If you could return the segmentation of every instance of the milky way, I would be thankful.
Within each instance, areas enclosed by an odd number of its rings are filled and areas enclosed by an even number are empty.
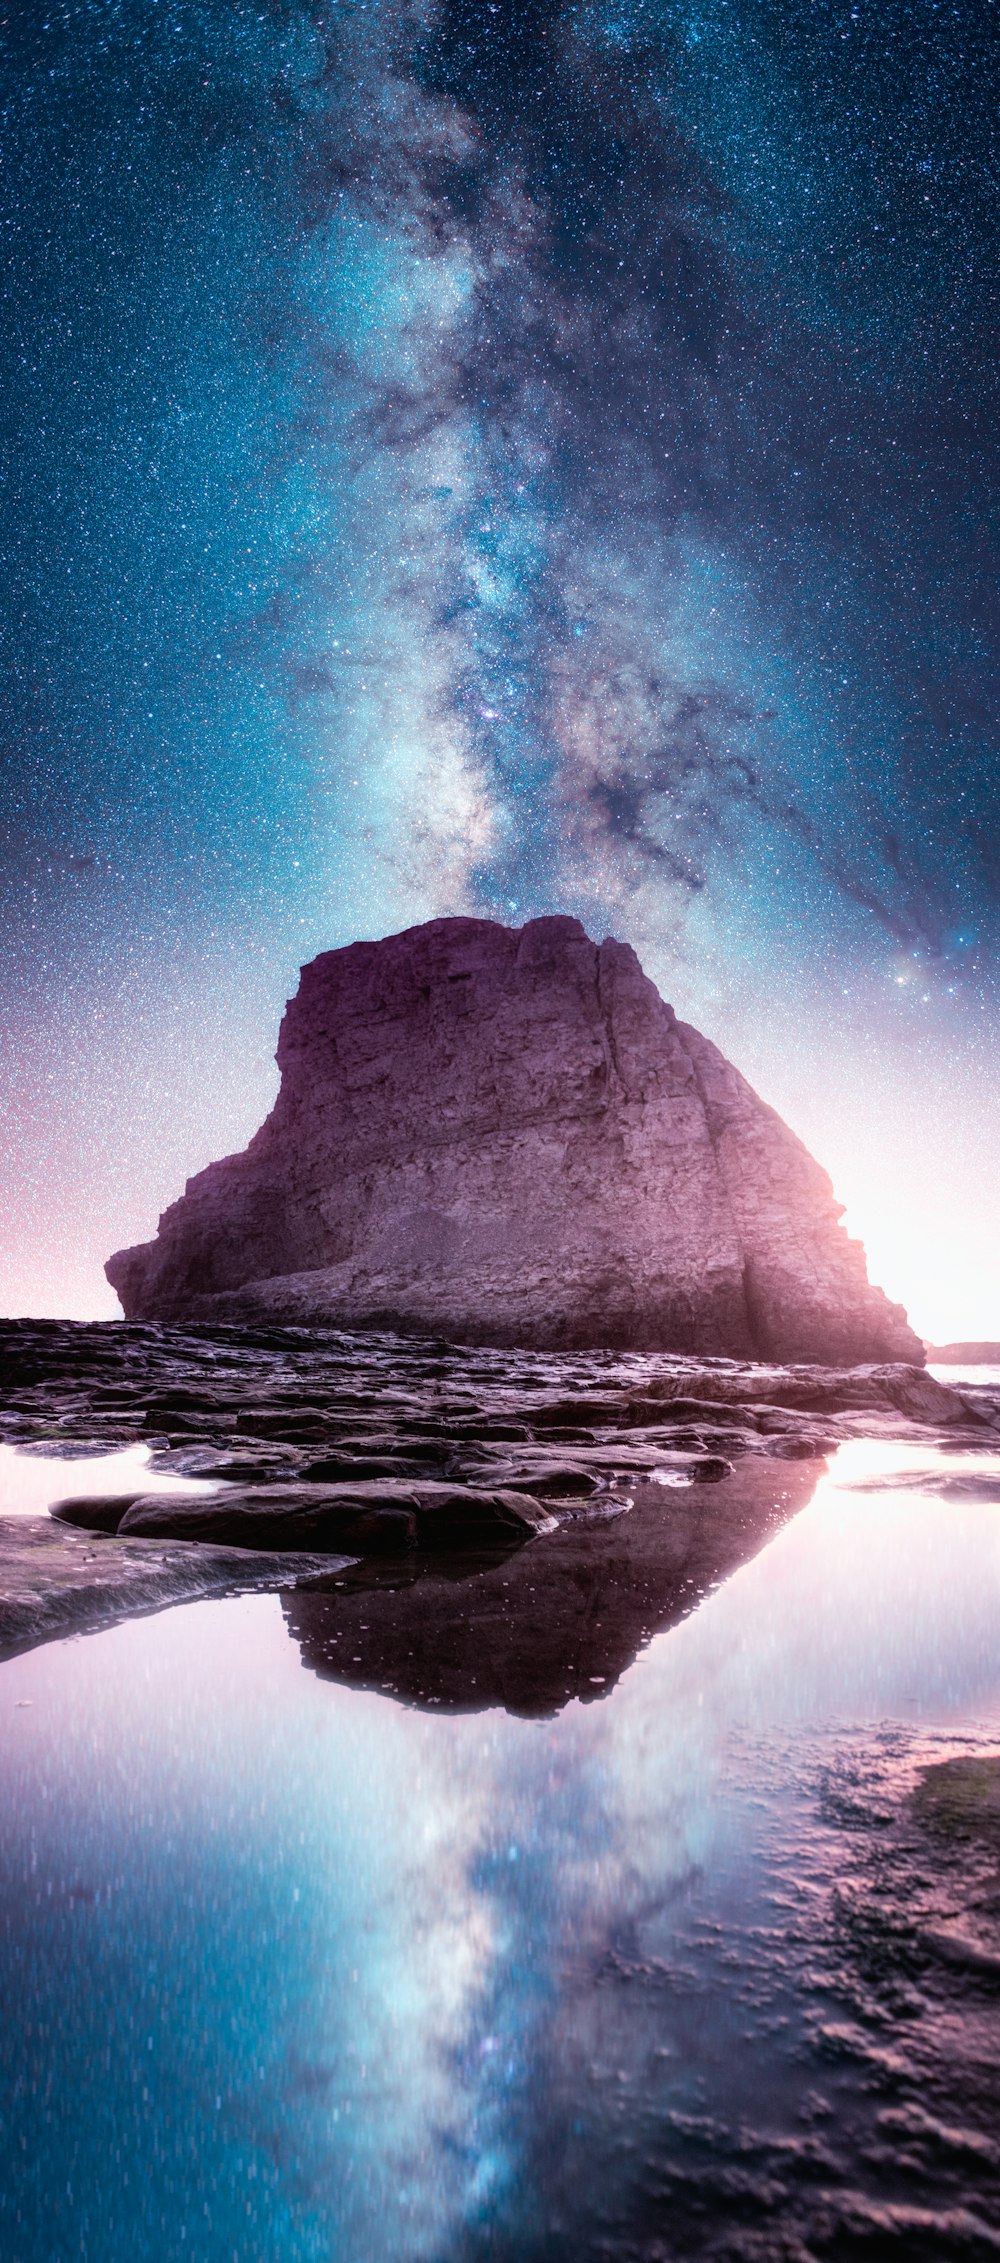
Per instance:
[[[995,1057],[1000,868],[997,762],[996,44],[984,10],[927,4],[512,5],[197,6],[95,0],[11,16],[3,67],[5,238],[3,927],[10,1079],[11,1309],[103,1310],[99,1257],[146,1232],[187,1171],[248,1136],[274,1089],[268,1051],[299,962],[319,948],[452,909],[515,921],[555,908],[632,939],[673,1001],[719,1039],[828,1164],[883,1278],[929,1330],[999,1329]],[[938,1287],[920,1301],[919,1249]]]

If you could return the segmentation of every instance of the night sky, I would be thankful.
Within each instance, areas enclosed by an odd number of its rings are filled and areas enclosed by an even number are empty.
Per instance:
[[[102,1258],[148,1233],[189,1172],[245,1141],[272,1100],[277,1019],[306,957],[449,910],[510,921],[557,909],[632,941],[667,997],[726,1050],[826,1163],[879,1279],[928,1335],[1000,1334],[998,614],[998,26],[989,0],[713,0],[329,5],[26,0],[2,21],[2,591],[2,1309],[112,1315]]]

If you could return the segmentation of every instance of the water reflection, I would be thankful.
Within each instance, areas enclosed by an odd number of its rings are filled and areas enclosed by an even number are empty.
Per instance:
[[[372,1563],[335,1577],[328,1592],[304,1589],[284,1597],[285,1617],[306,1665],[325,1678],[377,1690],[420,1705],[478,1712],[497,1706],[527,1718],[551,1715],[575,1697],[585,1701],[608,1693],[648,1640],[686,1616],[723,1579],[755,1553],[811,1497],[822,1464],[745,1457],[727,1480],[665,1492],[655,1483],[635,1486],[627,1509],[570,1518],[554,1535],[487,1568],[452,1562],[445,1571],[426,1564],[390,1570]]]
[[[56,1455],[49,1448],[15,1447],[0,1443],[0,1516],[36,1517],[45,1514],[56,1500],[99,1495],[164,1492],[195,1495],[219,1490],[211,1481],[158,1472],[150,1468],[151,1447],[138,1444],[99,1455],[90,1448],[75,1451],[68,1445]]]
[[[1000,2247],[996,2074],[1000,1996],[988,1972],[946,1956],[935,1937],[985,1886],[990,1856],[976,1838],[944,1837],[940,1805],[911,1798],[929,1761],[995,1746],[1000,1728],[1000,1512],[983,1499],[938,1499],[930,1455],[888,1491],[866,1489],[876,1465],[846,1447],[808,1505],[682,1622],[655,1638],[603,1703],[570,1702],[551,1720],[421,1709],[305,1673],[276,1598],[201,1605],[31,1655],[0,1670],[0,1910],[8,2016],[0,2033],[5,2089],[0,2246],[20,2263],[76,2256],[330,2263],[597,2263],[599,2259],[981,2257]]]

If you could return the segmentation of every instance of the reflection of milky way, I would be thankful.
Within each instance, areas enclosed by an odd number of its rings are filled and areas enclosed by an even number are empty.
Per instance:
[[[139,1236],[188,1167],[247,1135],[263,1109],[276,1014],[304,955],[447,908],[568,909],[635,939],[685,1007],[728,1046],[830,1160],[877,1245],[887,1203],[876,1160],[892,1136],[911,1207],[940,1184],[926,1140],[954,1159],[963,1119],[980,1121],[958,1162],[985,1191],[1000,859],[996,801],[996,432],[990,213],[998,62],[988,26],[925,1],[871,10],[747,0],[654,12],[638,0],[318,8],[302,0],[220,10],[129,0],[112,12],[31,13],[4,32],[11,219],[2,427],[16,505],[5,540],[5,953],[18,1069],[9,1142],[16,1223],[35,1243],[23,1284],[33,1296],[93,1298],[97,1253]],[[961,1205],[937,1226],[945,1272],[962,1232]],[[906,1269],[902,1228],[878,1261]],[[866,1056],[853,1117],[840,1094]],[[977,1292],[969,1231],[965,1310]]]
[[[609,1695],[544,1720],[425,1711],[305,1673],[275,1597],[181,1610],[0,1666],[0,1937],[7,1946],[0,2066],[7,2101],[0,2137],[0,2241],[27,2263],[80,2250],[152,2258],[187,2247],[210,2263],[487,2263],[603,2263],[632,2256],[770,2263],[777,2257],[901,2253],[973,2263],[1000,2237],[997,2128],[997,1829],[950,1831],[942,1791],[910,1805],[924,1764],[997,1743],[1000,1709],[995,1635],[1000,1582],[994,1505],[934,1494],[959,1457],[854,1442],[768,1547],[644,1653]]]

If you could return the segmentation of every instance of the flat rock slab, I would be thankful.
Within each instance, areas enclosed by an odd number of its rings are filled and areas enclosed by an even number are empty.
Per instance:
[[[11,1658],[44,1642],[108,1628],[124,1618],[156,1612],[183,1602],[291,1586],[301,1579],[336,1569],[329,1556],[263,1554],[193,1542],[93,1537],[65,1523],[48,1518],[0,1517],[0,1660]],[[344,1555],[340,1567],[347,1567],[352,1559]]]

